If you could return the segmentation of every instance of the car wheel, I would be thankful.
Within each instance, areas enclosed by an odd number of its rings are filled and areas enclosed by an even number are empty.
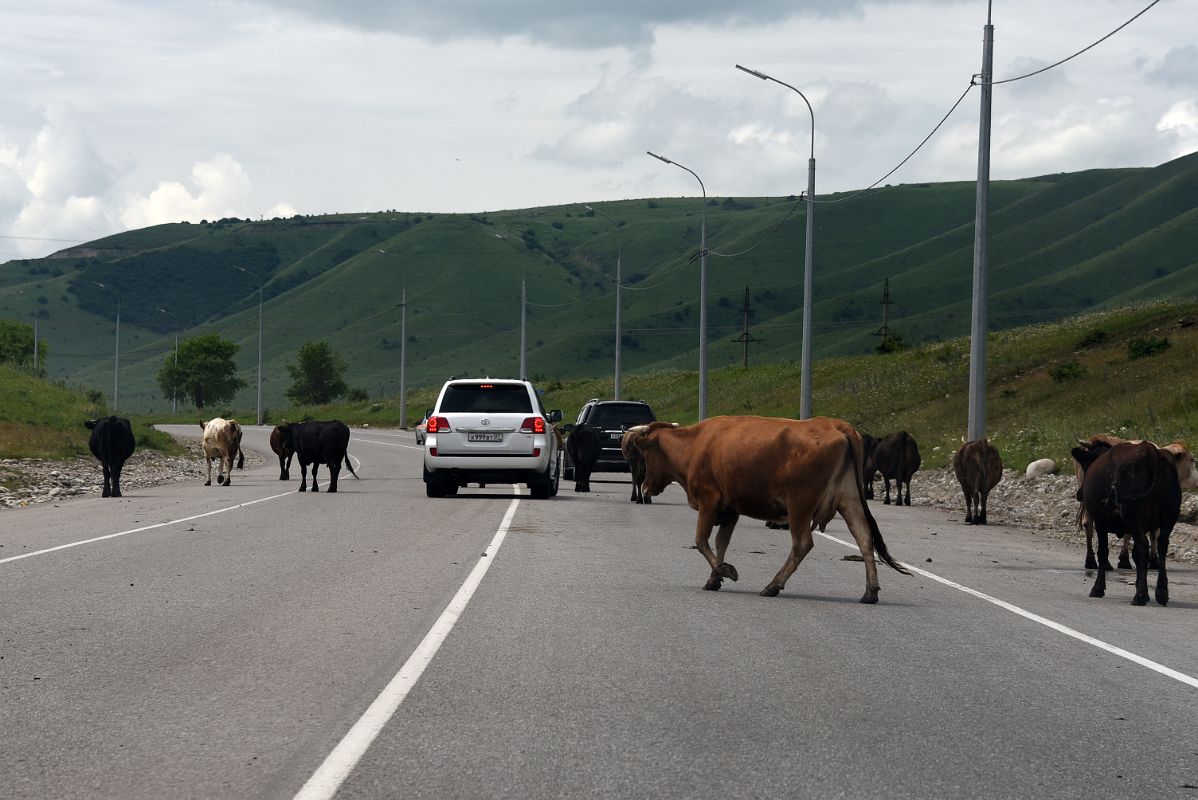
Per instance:
[[[432,475],[425,467],[423,471],[423,476],[426,488],[426,496],[432,498],[438,498],[457,495],[458,486],[456,484],[436,479]]]
[[[549,464],[542,476],[533,481],[529,481],[530,494],[533,499],[548,499],[556,494],[555,480],[552,474],[553,464]]]
[[[562,468],[560,452],[557,461],[555,473],[551,483],[551,487],[549,497],[555,497],[558,493],[560,484]]]

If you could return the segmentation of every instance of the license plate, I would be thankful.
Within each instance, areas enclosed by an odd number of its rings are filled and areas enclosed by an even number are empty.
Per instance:
[[[467,442],[503,442],[503,433],[468,433],[467,438]]]
[[[611,433],[609,437],[613,440],[622,440],[623,436],[623,433]]]

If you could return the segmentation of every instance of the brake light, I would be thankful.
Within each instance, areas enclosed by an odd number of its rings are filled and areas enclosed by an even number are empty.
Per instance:
[[[448,419],[444,417],[430,417],[427,422],[426,427],[426,433],[433,434],[450,431],[451,429]]]
[[[526,433],[545,434],[545,419],[542,417],[528,417],[521,424],[520,433]]]

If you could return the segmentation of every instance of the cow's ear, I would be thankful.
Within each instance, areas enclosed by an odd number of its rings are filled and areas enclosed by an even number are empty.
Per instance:
[[[637,433],[632,440],[633,446],[640,451],[644,452],[657,446],[655,439],[648,431]]]
[[[1076,447],[1071,450],[1071,453],[1076,462],[1082,466],[1083,470],[1088,469],[1091,464],[1097,459],[1098,455],[1086,448],[1082,447]]]
[[[206,424],[204,421],[199,421],[199,425],[202,431],[206,429]]]
[[[84,426],[88,429],[94,429],[97,423],[97,420],[88,420],[84,422]]]

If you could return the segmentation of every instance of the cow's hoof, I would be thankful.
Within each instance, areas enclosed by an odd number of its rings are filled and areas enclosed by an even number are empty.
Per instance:
[[[1090,589],[1089,596],[1092,598],[1101,598],[1105,596],[1105,590],[1097,586],[1095,586]]]
[[[651,497],[647,497],[643,499],[643,503],[646,504],[652,504],[652,499]]]
[[[738,581],[738,573],[735,567],[729,563],[726,562],[721,564],[713,571],[722,577],[727,578],[733,581]]]
[[[712,575],[704,585],[703,589],[709,591],[717,591],[721,588],[723,579],[716,575]]]
[[[1092,556],[1088,555],[1085,561],[1084,569],[1098,569],[1097,560]]]
[[[1118,564],[1119,569],[1131,569],[1132,565],[1130,560],[1127,556],[1119,557]]]
[[[782,588],[774,584],[769,584],[759,594],[759,596],[768,597],[774,597],[778,596]]]
[[[863,604],[876,604],[878,601],[878,589],[874,588],[867,588],[867,589],[861,598],[859,602]]]
[[[202,485],[206,486],[210,486],[211,484],[211,480],[208,480]]]
[[[1105,563],[1105,569],[1107,572],[1111,572],[1115,570],[1114,569],[1108,559]]]
[[[1140,595],[1138,594],[1132,597],[1131,605],[1136,606],[1146,606],[1148,601],[1147,595]]]
[[[118,490],[111,493],[111,497],[119,498],[122,497],[122,493]]]
[[[307,491],[307,487],[305,486],[301,486],[298,491],[301,492],[305,492]]]
[[[327,493],[335,493],[338,491],[336,487],[332,487],[332,488],[327,489]]]
[[[886,505],[891,505],[891,501],[888,497],[884,499],[883,504]]]
[[[106,490],[102,491],[102,497],[105,498],[110,497],[111,495],[110,491]]]
[[[1158,590],[1156,593],[1156,602],[1161,606],[1167,606],[1168,601],[1169,597],[1167,591],[1162,592]]]

